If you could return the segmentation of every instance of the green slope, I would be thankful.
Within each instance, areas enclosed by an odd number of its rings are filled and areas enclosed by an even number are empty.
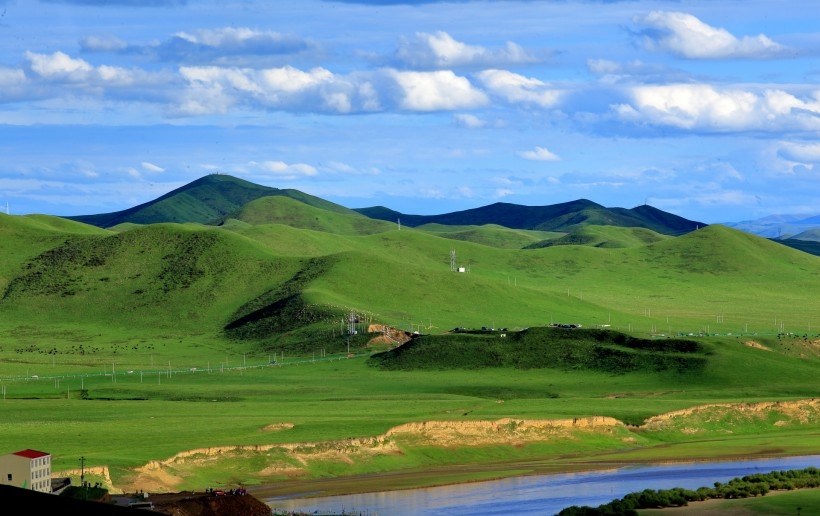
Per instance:
[[[425,224],[414,229],[431,233],[449,239],[472,242],[493,247],[509,249],[520,249],[551,238],[556,238],[563,234],[539,231],[510,229],[495,224],[480,226],[450,226],[439,224]]]
[[[295,274],[299,268],[298,260],[276,257],[254,241],[226,231],[179,225],[153,225],[107,236],[73,237],[24,262],[17,275],[9,281],[0,302],[0,312],[8,325],[47,323],[51,328],[62,324],[75,327],[87,326],[89,332],[120,327],[138,333],[175,331],[181,334],[217,333],[230,317],[248,298],[261,293]]]
[[[608,226],[583,226],[561,237],[544,240],[525,246],[529,249],[534,249],[559,245],[579,245],[608,248],[637,247],[660,241],[669,237],[644,228]]]
[[[271,224],[276,223],[298,228],[342,234],[369,234],[394,229],[394,224],[365,217],[351,210],[347,210],[336,205],[318,207],[307,204],[302,200],[280,196],[270,196],[251,201],[231,214],[230,218],[252,225]]]
[[[820,228],[815,228],[808,230],[804,231],[790,237],[790,239],[811,241],[820,242]]]
[[[343,235],[276,224],[238,224],[224,227],[149,225],[112,234],[66,235],[33,246],[34,237],[20,240],[6,262],[7,282],[0,308],[5,327],[42,323],[123,329],[141,333],[147,324],[152,330],[203,333],[218,337],[226,327],[237,338],[265,339],[263,327],[281,333],[283,313],[305,313],[304,325],[313,327],[332,314],[353,310],[367,314],[375,320],[410,330],[437,332],[459,326],[525,327],[556,322],[582,322],[586,325],[605,324],[637,332],[697,332],[710,325],[712,331],[736,332],[751,325],[753,329],[808,328],[817,307],[813,293],[820,285],[819,259],[749,234],[717,226],[649,244],[615,248],[568,245],[537,249],[509,249],[450,239],[413,229],[392,230],[368,235]],[[450,253],[452,249],[469,273],[450,272]],[[298,320],[286,331],[296,331]],[[334,215],[327,221],[343,220]]]
[[[631,227],[642,227],[667,235],[682,235],[705,225],[645,205],[630,209],[618,208],[607,208],[585,199],[568,202],[546,206],[524,206],[506,203],[497,203],[479,208],[444,214],[427,216],[402,214],[384,207],[363,208],[355,210],[369,217],[395,222],[400,219],[404,225],[415,227],[426,224],[459,225],[484,225],[493,224],[515,229],[525,229],[545,231],[567,232],[588,225],[601,225]]]
[[[19,268],[24,261],[56,245],[72,235],[98,235],[109,234],[105,230],[57,217],[41,215],[12,216],[0,213],[0,239],[3,245],[0,254],[0,291],[5,288],[12,275],[16,274]]]

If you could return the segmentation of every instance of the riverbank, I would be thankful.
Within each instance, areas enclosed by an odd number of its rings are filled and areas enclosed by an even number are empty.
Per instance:
[[[813,488],[788,491],[771,491],[763,497],[727,500],[723,499],[716,499],[697,502],[692,502],[687,506],[659,509],[638,510],[639,516],[753,516],[763,514],[770,516],[789,516],[799,514],[811,515],[820,514],[820,488]]]
[[[358,513],[389,514],[396,516],[413,516],[417,514],[437,514],[455,516],[465,516],[475,514],[554,514],[571,506],[599,507],[631,493],[639,493],[647,489],[658,490],[672,490],[678,487],[692,491],[746,476],[785,470],[801,470],[820,463],[820,456],[814,456],[749,461],[625,467],[603,471],[599,470],[566,474],[537,475],[499,480],[428,488],[312,498],[262,498],[277,511],[336,513],[354,510]]]
[[[737,455],[733,454],[717,455],[705,458],[683,460],[661,459],[648,461],[628,459],[629,452],[625,452],[620,460],[612,458],[610,452],[597,457],[536,458],[512,461],[503,461],[481,464],[453,465],[428,468],[316,479],[293,479],[250,487],[249,492],[261,499],[286,498],[309,498],[338,496],[450,486],[523,477],[610,471],[626,468],[671,465],[693,465],[769,459],[787,459],[803,456],[799,453]]]

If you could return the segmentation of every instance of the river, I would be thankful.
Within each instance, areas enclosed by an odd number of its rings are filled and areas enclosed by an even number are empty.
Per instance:
[[[725,462],[655,465],[622,467],[608,470],[576,473],[517,477],[491,481],[427,488],[314,498],[268,498],[263,500],[277,512],[298,511],[307,513],[340,514],[362,514],[371,516],[462,515],[500,515],[519,514],[544,515],[555,514],[565,507],[576,505],[598,506],[632,492],[648,489],[666,489],[677,487],[692,489],[755,473],[767,473],[774,470],[802,469],[811,466],[820,467],[820,455]]]

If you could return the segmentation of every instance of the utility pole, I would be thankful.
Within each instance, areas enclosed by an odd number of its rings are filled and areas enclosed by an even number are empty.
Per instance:
[[[81,465],[81,486],[85,486],[84,479],[84,469],[85,457],[81,456],[79,460],[79,461]]]

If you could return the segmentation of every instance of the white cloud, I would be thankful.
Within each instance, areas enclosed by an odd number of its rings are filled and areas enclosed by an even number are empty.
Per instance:
[[[0,68],[0,101],[7,101],[13,99],[24,97],[26,93],[27,78],[23,70],[7,68]]]
[[[704,84],[639,85],[628,92],[632,102],[612,106],[614,110],[622,120],[661,126],[670,126],[688,130],[715,132],[794,129],[811,130],[820,129],[820,89],[803,100],[783,90],[769,89],[756,90],[733,87],[720,87]]]
[[[323,68],[315,68],[307,72],[289,66],[264,70],[260,72],[261,79],[268,88],[276,91],[289,92],[295,92],[309,88],[315,87],[322,83],[327,83],[332,81],[336,78],[331,72]]]
[[[778,153],[782,158],[808,165],[816,163],[820,165],[820,143],[805,143],[783,142],[780,146]]]
[[[335,74],[324,68],[316,68],[306,71],[289,66],[258,70],[245,68],[226,68],[215,66],[200,67],[180,67],[180,75],[189,86],[181,93],[176,113],[183,116],[193,116],[214,113],[226,113],[233,108],[241,107],[341,114],[381,111],[397,108],[408,111],[430,111],[468,109],[485,105],[488,101],[486,94],[472,86],[469,80],[450,71],[412,72],[387,69],[370,72],[355,72],[348,75]]]
[[[341,162],[333,161],[329,161],[324,165],[328,168],[336,172],[347,173],[354,173],[357,171],[353,167],[345,163]]]
[[[232,107],[240,106],[338,113],[364,109],[353,105],[356,95],[355,84],[323,68],[315,68],[306,72],[290,66],[258,70],[243,68],[227,68],[215,66],[202,67],[180,67],[180,74],[190,87],[182,94],[183,100],[177,111],[182,115],[196,115],[227,112]]]
[[[45,78],[54,78],[77,81],[78,80],[84,80],[94,69],[89,63],[81,59],[75,59],[62,52],[58,51],[50,55],[41,54],[30,52],[25,53],[26,58],[29,60],[32,71]]]
[[[51,54],[42,54],[26,51],[25,56],[33,73],[46,81],[69,83],[85,88],[96,93],[105,93],[104,88],[109,87],[146,86],[168,82],[169,76],[163,73],[154,74],[138,69],[129,69],[106,65],[95,67],[83,59],[76,59],[62,52],[58,51]],[[136,95],[143,96],[144,92],[135,91]]]
[[[486,104],[488,100],[484,93],[474,88],[467,78],[456,75],[451,71],[418,72],[396,71],[389,71],[391,76],[402,90],[402,95],[398,105],[404,109],[414,111],[433,111],[475,108]]]
[[[251,161],[249,166],[264,173],[275,175],[279,179],[295,179],[303,177],[317,176],[318,172],[316,168],[310,165],[303,163],[288,164],[282,161],[265,161],[261,162]]]
[[[154,172],[156,173],[165,171],[165,169],[159,166],[149,162],[142,162],[141,165],[143,169],[149,172]]]
[[[506,70],[493,69],[480,72],[478,76],[488,90],[510,102],[517,103],[530,103],[545,107],[552,107],[557,103],[563,93],[559,90],[554,89],[545,83],[535,78],[529,78]]]
[[[456,191],[458,196],[466,198],[472,198],[476,195],[473,189],[469,186],[457,186]]]
[[[88,36],[80,39],[80,45],[84,52],[115,52],[123,50],[128,47],[127,43],[116,37],[112,36]]]
[[[269,31],[262,31],[245,27],[223,27],[178,32],[166,40],[153,42],[146,44],[129,44],[113,36],[90,36],[80,39],[80,46],[83,52],[106,53],[115,53],[123,55],[133,55],[177,63],[228,64],[250,64],[253,59],[257,62],[267,62],[299,54],[317,48],[312,41],[298,36]]]
[[[536,146],[533,150],[523,151],[519,153],[521,157],[528,160],[541,161],[559,161],[560,157],[555,154],[547,149],[543,147]]]
[[[454,119],[457,125],[468,128],[482,128],[486,126],[486,122],[478,117],[474,115],[470,114],[455,114]]]
[[[503,49],[493,50],[480,46],[466,44],[456,40],[446,32],[439,31],[434,33],[419,32],[412,38],[403,38],[400,43],[395,56],[396,60],[403,66],[414,68],[450,68],[464,66],[496,66],[539,62],[539,58],[512,42],[507,42]]]
[[[645,48],[652,51],[658,50],[665,51],[690,59],[755,58],[771,58],[786,54],[789,50],[763,34],[738,38],[725,29],[713,27],[703,22],[691,14],[680,12],[654,11],[644,16],[637,16],[632,20],[636,25],[646,28],[640,32],[642,41]]]

